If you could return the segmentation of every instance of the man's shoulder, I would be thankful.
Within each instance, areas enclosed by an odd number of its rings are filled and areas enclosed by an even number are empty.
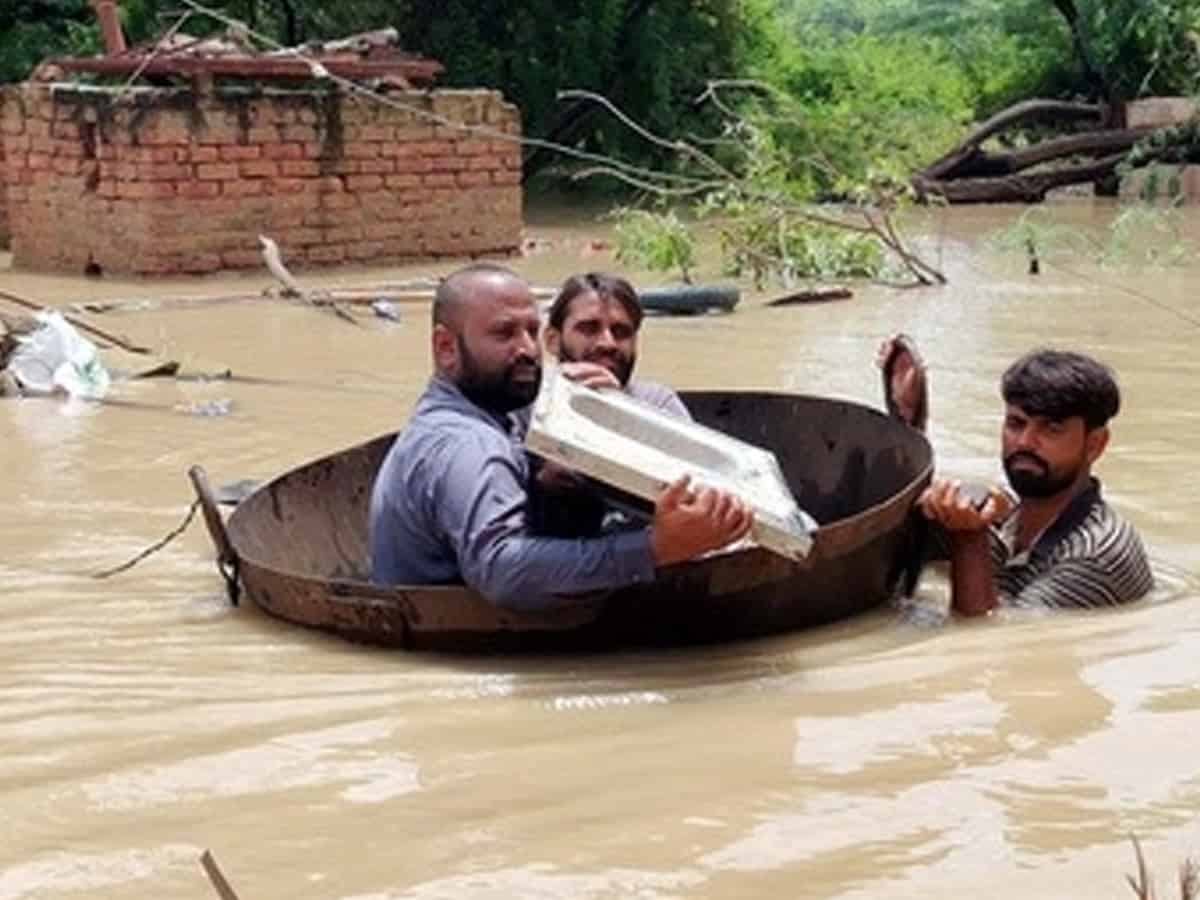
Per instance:
[[[626,385],[626,391],[634,398],[655,407],[677,415],[691,417],[686,406],[675,390],[661,383],[640,379],[633,379]]]
[[[657,399],[670,398],[678,398],[677,392],[664,384],[654,381],[638,378],[628,381],[626,389],[629,394],[637,399],[649,402]]]

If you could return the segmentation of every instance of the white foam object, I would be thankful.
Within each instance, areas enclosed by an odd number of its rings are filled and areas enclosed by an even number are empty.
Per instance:
[[[60,390],[71,396],[100,399],[108,392],[111,377],[100,361],[96,346],[85,338],[57,312],[38,312],[35,317],[41,326],[28,335],[20,338],[20,345],[13,353],[9,361],[8,368],[18,381],[23,392],[30,394],[52,394]]]
[[[687,473],[697,482],[735,494],[752,508],[755,517],[750,537],[761,546],[795,561],[803,560],[811,550],[815,520],[799,507],[786,483],[774,453],[699,424],[677,418],[641,402],[616,389],[595,390],[573,383],[556,365],[547,364],[526,437],[526,447],[534,453],[644,499],[654,500],[665,486]]]

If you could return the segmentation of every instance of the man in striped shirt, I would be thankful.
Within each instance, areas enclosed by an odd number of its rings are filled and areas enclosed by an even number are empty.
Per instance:
[[[917,502],[925,516],[945,530],[951,566],[952,610],[965,615],[985,614],[999,605],[1055,607],[1096,607],[1132,601],[1144,596],[1153,586],[1153,577],[1143,546],[1135,529],[1105,502],[1091,468],[1105,451],[1109,438],[1108,422],[1119,411],[1120,399],[1115,377],[1106,366],[1082,354],[1040,349],[1020,358],[1004,373],[1002,385],[1005,413],[1002,430],[1003,466],[1018,503],[996,488],[981,502],[954,481],[936,479]]]

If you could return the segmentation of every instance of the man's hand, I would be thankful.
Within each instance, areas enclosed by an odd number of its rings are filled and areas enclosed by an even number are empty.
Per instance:
[[[952,532],[979,532],[1008,514],[1013,506],[1011,498],[1004,492],[994,486],[987,488],[986,495],[977,490],[965,488],[958,480],[935,479],[916,501],[925,516]]]
[[[692,488],[689,477],[685,475],[664,489],[657,499],[652,526],[652,549],[656,566],[663,566],[686,560],[737,541],[747,534],[753,522],[753,514],[745,504],[732,494],[705,487]]]
[[[562,364],[560,368],[563,375],[569,379],[586,387],[595,389],[606,388],[621,388],[620,384],[614,375],[606,368],[598,364],[586,362],[567,362]]]

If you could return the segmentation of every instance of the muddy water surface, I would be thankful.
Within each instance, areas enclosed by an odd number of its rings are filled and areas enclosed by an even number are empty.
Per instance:
[[[213,896],[196,861],[210,847],[243,898],[691,898],[1124,897],[1133,860],[1125,835],[1137,832],[1164,882],[1185,854],[1200,850],[1200,554],[1196,540],[1199,363],[1193,268],[1153,274],[1051,270],[1035,280],[983,251],[978,236],[1017,215],[1011,208],[955,211],[935,228],[951,285],[922,293],[869,289],[843,303],[770,310],[753,294],[733,316],[647,321],[639,371],[682,387],[770,388],[818,392],[876,404],[879,382],[870,362],[880,335],[902,328],[924,347],[933,384],[931,436],[943,471],[997,478],[998,377],[1011,358],[1039,342],[1073,345],[1099,354],[1120,372],[1126,403],[1099,471],[1111,500],[1143,530],[1160,578],[1155,600],[1116,612],[920,625],[889,610],[814,632],[714,648],[559,659],[451,658],[367,650],[228,607],[200,524],[138,567],[103,582],[85,576],[129,557],[177,525],[191,500],[184,470],[201,461],[216,482],[264,477],[399,425],[428,374],[427,305],[404,306],[402,324],[353,328],[325,314],[277,302],[109,314],[96,321],[158,348],[194,373],[233,372],[236,378],[118,384],[114,406],[0,401],[0,818],[0,898],[192,898]],[[51,301],[260,290],[267,282],[256,277],[147,285],[40,276],[0,269],[0,287]],[[615,265],[583,248],[599,227],[538,221],[553,249],[516,264],[536,281],[551,284],[571,270]],[[314,275],[312,283],[370,283],[445,270],[419,267]],[[1103,222],[1111,209],[1078,202],[1067,214]],[[921,604],[945,604],[944,584],[926,578]],[[137,366],[138,358],[108,354],[112,369]]]

